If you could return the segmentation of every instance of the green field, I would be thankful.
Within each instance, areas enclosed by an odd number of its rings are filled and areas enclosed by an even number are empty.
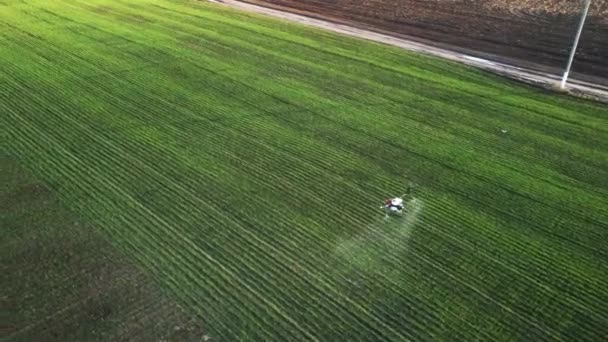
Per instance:
[[[178,306],[173,299],[163,293],[143,271],[138,269],[122,254],[112,247],[105,237],[64,206],[56,194],[10,158],[0,158],[2,163],[0,205],[3,215],[2,227],[8,231],[8,240],[2,244],[2,275],[1,281],[3,314],[0,337],[11,336],[12,340],[57,342],[102,340],[109,341],[129,340],[152,341],[199,341],[205,334],[198,319]]]
[[[141,0],[22,1],[0,0],[0,116],[2,152],[2,297],[2,333],[10,340],[42,340],[51,321],[73,340],[118,340],[121,335],[134,340],[217,340],[336,341],[368,340],[603,341],[608,335],[608,107],[531,88],[458,65],[389,47],[244,13],[201,1]],[[412,183],[416,184],[406,217],[385,220],[379,206],[385,197],[400,195]],[[92,286],[99,291],[90,310],[77,299]],[[187,335],[176,333],[172,325],[189,326]]]

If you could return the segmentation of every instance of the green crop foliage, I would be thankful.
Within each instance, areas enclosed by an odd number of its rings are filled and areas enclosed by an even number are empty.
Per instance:
[[[206,337],[199,320],[178,306],[167,290],[163,292],[142,270],[136,268],[132,262],[106,239],[103,234],[64,206],[57,194],[19,165],[16,160],[2,156],[1,161],[0,221],[4,236],[0,257],[3,275],[0,284],[3,290],[2,303],[2,334],[4,340],[17,341],[68,341],[117,340],[126,339],[132,341],[166,340],[171,341],[199,341]]]
[[[145,275],[203,323],[209,337],[217,340],[339,341],[362,340],[457,340],[594,341],[608,335],[608,120],[606,105],[556,95],[445,61],[198,1],[141,0],[11,1],[0,1],[0,105],[3,154],[44,182],[71,212],[124,253]],[[379,207],[383,198],[403,194],[409,182],[417,184],[405,218],[384,220]],[[3,239],[8,243],[20,235],[15,229]],[[7,206],[7,219],[17,209]]]

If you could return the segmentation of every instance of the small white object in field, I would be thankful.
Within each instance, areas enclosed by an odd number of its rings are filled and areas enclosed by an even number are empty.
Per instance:
[[[391,200],[391,204],[394,206],[399,206],[403,204],[403,199],[401,198],[394,198]]]
[[[501,129],[501,131],[504,135],[505,134],[508,132],[506,129]]]

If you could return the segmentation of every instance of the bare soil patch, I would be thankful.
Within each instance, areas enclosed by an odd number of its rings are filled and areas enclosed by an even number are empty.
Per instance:
[[[565,65],[582,7],[582,2],[567,0],[362,0],[334,0],[330,1],[308,0],[245,0],[249,2],[342,22],[357,26],[363,25],[396,35],[405,35],[448,45],[480,54],[491,54],[494,60],[516,64],[521,63],[525,66],[536,65],[557,70]],[[608,0],[597,0],[592,2],[590,13],[580,45],[574,69],[575,76],[591,80],[603,79],[605,85],[608,81]]]

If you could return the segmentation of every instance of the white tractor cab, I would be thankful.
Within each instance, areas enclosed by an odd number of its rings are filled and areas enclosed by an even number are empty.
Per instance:
[[[399,197],[394,197],[396,198],[390,198],[385,200],[384,203],[382,207],[388,215],[389,214],[400,215],[403,213],[404,209],[404,202],[403,198]]]
[[[405,200],[409,201],[414,198],[412,194],[413,190],[413,185],[411,182],[408,186],[406,193],[398,197],[385,199],[381,208],[384,209],[386,216],[391,215],[401,216],[405,212],[407,208],[405,206],[407,201]]]

